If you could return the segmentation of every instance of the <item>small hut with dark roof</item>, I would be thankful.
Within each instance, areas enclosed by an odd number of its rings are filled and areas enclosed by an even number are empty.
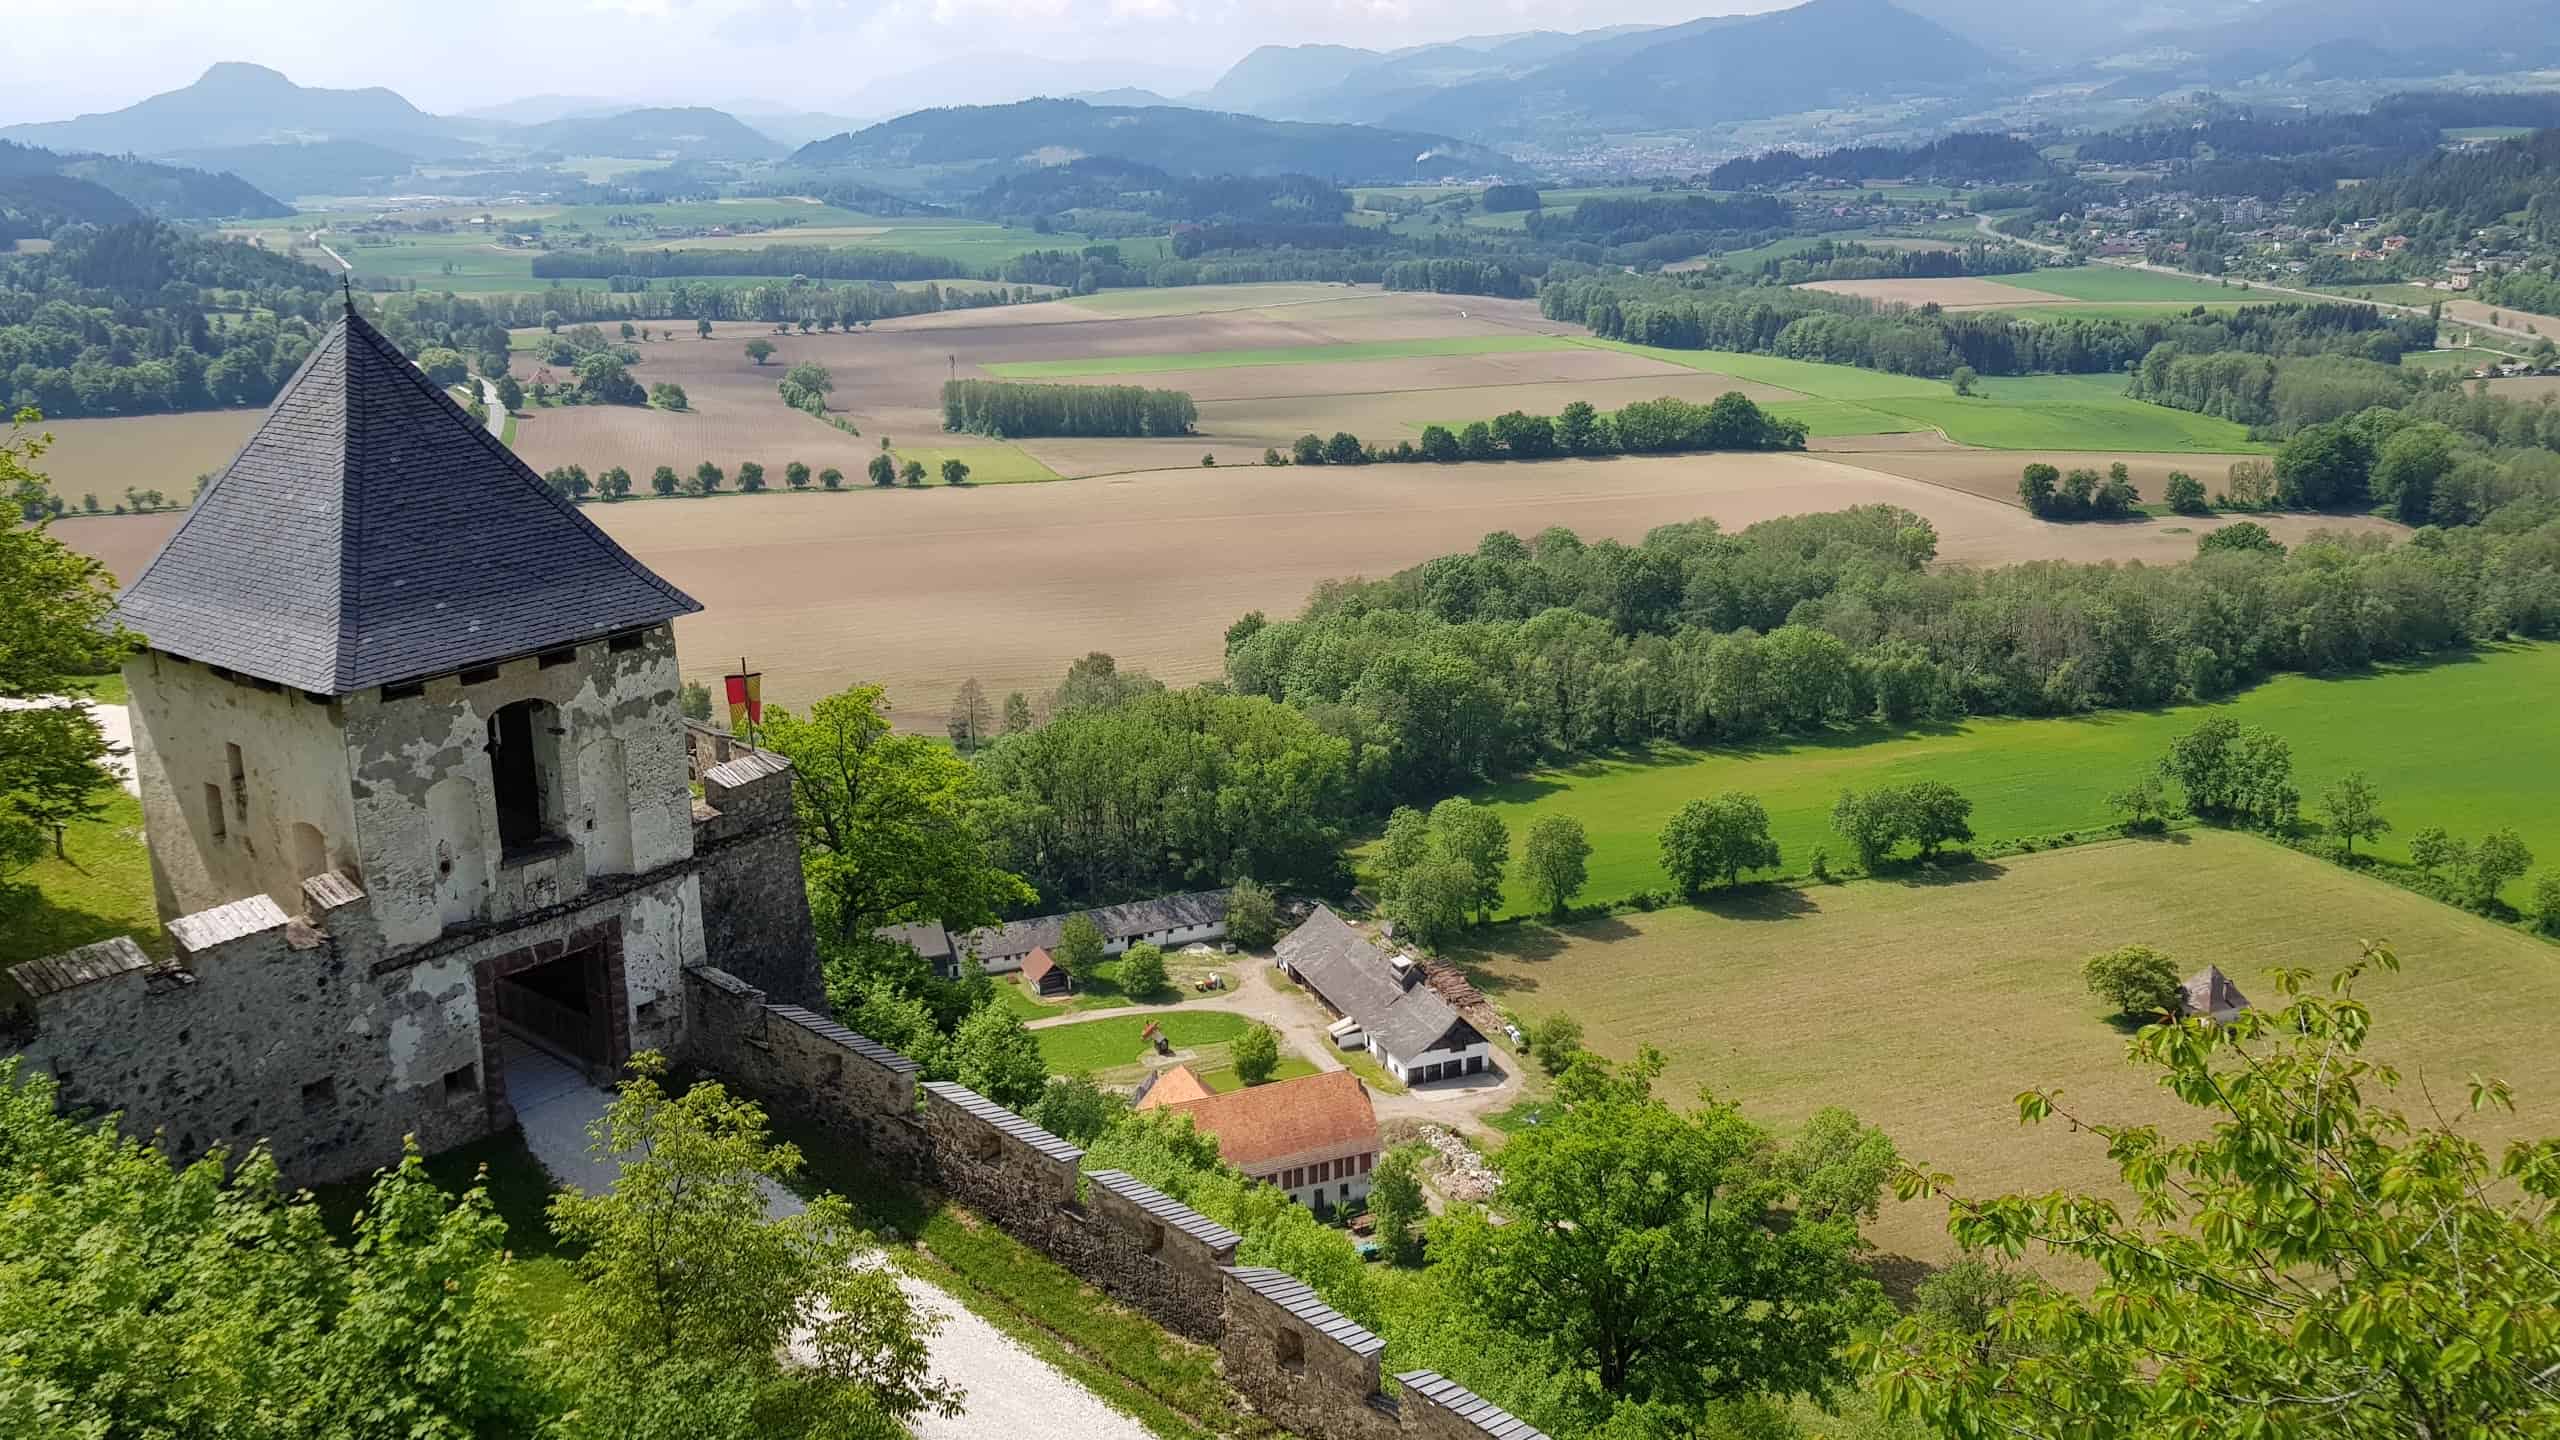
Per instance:
[[[2251,1004],[2249,1000],[2217,966],[2210,965],[2187,979],[2182,986],[2182,1013],[2189,1016],[2208,1017],[2218,1021],[2228,1021]]]

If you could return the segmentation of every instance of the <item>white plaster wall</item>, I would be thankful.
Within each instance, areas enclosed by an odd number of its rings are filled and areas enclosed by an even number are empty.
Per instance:
[[[383,941],[393,951],[433,941],[450,924],[497,921],[586,893],[589,876],[649,871],[691,856],[692,837],[689,764],[678,705],[679,680],[671,631],[659,626],[635,649],[615,653],[602,639],[578,646],[575,661],[545,668],[533,656],[506,662],[495,677],[465,686],[456,675],[429,679],[422,696],[386,701],[374,690],[344,700],[356,832]],[[507,705],[531,699],[551,705],[563,730],[551,782],[559,786],[570,855],[510,868],[502,859],[487,741],[488,718]],[[478,839],[440,837],[428,794],[439,782],[468,782]],[[599,773],[597,764],[618,749],[623,764],[619,780]]]
[[[135,768],[153,864],[156,902],[163,921],[264,892],[290,914],[304,908],[290,832],[298,822],[320,830],[332,866],[361,865],[336,706],[313,703],[297,690],[270,691],[156,651],[126,661]],[[248,802],[245,819],[232,807],[227,743],[241,746]],[[213,840],[203,797],[205,784],[218,785],[224,794],[226,839]]]
[[[441,1084],[446,1073],[481,1060],[480,1022],[472,965],[460,956],[449,955],[399,971],[384,981],[389,1019],[385,1041],[394,1088]]]
[[[706,958],[698,875],[686,874],[670,884],[632,894],[623,912],[624,974],[632,1050],[669,1050],[681,1034],[683,1001],[682,970]],[[657,1001],[649,1019],[642,1011]]]

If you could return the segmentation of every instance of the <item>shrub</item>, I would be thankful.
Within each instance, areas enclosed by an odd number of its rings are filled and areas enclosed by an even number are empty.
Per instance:
[[[1249,1087],[1267,1082],[1278,1066],[1279,1054],[1276,1034],[1269,1026],[1257,1023],[1244,1032],[1231,1044],[1230,1057],[1239,1078]]]
[[[2119,1016],[2138,1017],[2161,1013],[2177,1013],[2181,995],[2181,981],[2171,958],[2147,946],[2131,945],[2091,956],[2083,966],[2084,980],[2092,994],[2114,1005]]]
[[[1146,996],[1158,993],[1166,987],[1167,979],[1165,958],[1159,946],[1142,943],[1130,947],[1119,960],[1117,973],[1121,989],[1130,996]]]

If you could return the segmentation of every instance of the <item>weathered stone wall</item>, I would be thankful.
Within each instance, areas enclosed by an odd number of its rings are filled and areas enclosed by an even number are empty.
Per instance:
[[[121,1111],[131,1134],[161,1133],[179,1156],[265,1139],[290,1181],[316,1182],[364,1174],[397,1158],[404,1133],[432,1152],[487,1134],[492,1122],[469,972],[423,966],[382,977],[372,973],[380,943],[366,922],[363,896],[332,875],[310,883],[306,899],[315,924],[292,918],[264,894],[172,921],[177,956],[155,965],[127,940],[103,977],[55,990],[18,980],[29,1023],[24,1055],[59,1082],[66,1110]]]
[[[1425,1371],[1398,1377],[1406,1392],[1392,1399],[1381,1391],[1378,1342],[1306,1294],[1290,1309],[1270,1301],[1242,1276],[1275,1277],[1234,1268],[1238,1237],[1120,1172],[1084,1173],[1078,1149],[956,1084],[918,1084],[912,1061],[797,1007],[775,1004],[758,988],[720,969],[702,967],[686,975],[687,1059],[769,1104],[843,1138],[894,1174],[932,1184],[1106,1293],[1184,1336],[1218,1346],[1229,1381],[1256,1409],[1307,1440],[1373,1440],[1412,1435],[1434,1440],[1545,1440],[1468,1392]]]
[[[732,759],[703,769],[704,801],[694,814],[694,849],[703,875],[704,925],[708,953],[720,967],[781,1002],[817,1010],[825,1009],[824,984],[818,966],[795,817],[790,764],[769,752],[741,750]]]
[[[1230,1383],[1253,1402],[1257,1410],[1285,1429],[1314,1440],[1364,1440],[1402,1435],[1400,1408],[1381,1395],[1379,1359],[1375,1353],[1361,1354],[1329,1337],[1305,1319],[1273,1303],[1231,1273],[1227,1276],[1224,1326],[1219,1345],[1222,1367]]]

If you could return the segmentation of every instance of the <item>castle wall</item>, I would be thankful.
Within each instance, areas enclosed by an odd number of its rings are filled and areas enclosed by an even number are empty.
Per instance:
[[[1380,1376],[1381,1343],[1282,1273],[1236,1267],[1238,1236],[1119,1171],[1085,1171],[1079,1149],[955,1083],[918,1083],[913,1061],[797,1007],[772,1003],[762,991],[727,971],[705,966],[686,975],[686,1059],[766,1103],[848,1143],[872,1163],[908,1180],[934,1186],[1102,1291],[1183,1336],[1218,1347],[1229,1383],[1260,1412],[1305,1440],[1374,1440],[1411,1436],[1434,1440],[1546,1440],[1542,1435],[1440,1376],[1422,1370],[1397,1376],[1401,1394],[1386,1394]]]
[[[266,1140],[285,1174],[296,1183],[359,1176],[398,1158],[403,1135],[414,1133],[427,1151],[448,1148],[487,1133],[491,1125],[469,972],[452,966],[420,966],[377,977],[369,961],[380,949],[366,922],[362,895],[336,876],[314,880],[304,900],[316,923],[291,918],[265,894],[183,917],[170,925],[178,949],[173,961],[155,965],[127,940],[103,979],[23,996],[33,1030],[25,1058],[58,1080],[66,1109],[123,1110],[129,1132],[163,1134],[176,1155]]]
[[[787,762],[769,752],[739,751],[728,760],[702,768],[703,806],[696,813],[693,848],[703,875],[705,952],[717,957],[720,967],[781,1002],[823,1011],[826,1003],[816,952],[796,824],[792,772]]]
[[[426,944],[452,928],[503,920],[575,900],[608,875],[650,873],[690,857],[692,842],[689,763],[678,711],[679,679],[671,630],[662,626],[640,633],[636,646],[618,650],[603,639],[554,653],[557,664],[528,656],[494,667],[494,675],[447,675],[426,680],[423,695],[385,700],[379,689],[343,698],[344,746],[352,771],[352,804],[363,874],[388,946],[395,950]],[[502,853],[487,724],[500,709],[526,699],[552,706],[562,735],[542,736],[543,788],[557,798],[565,845],[512,861]]]
[[[155,899],[163,921],[261,893],[289,912],[300,910],[311,847],[297,844],[297,824],[318,831],[323,869],[354,864],[358,847],[336,705],[158,652],[145,651],[126,661],[134,770],[151,844]],[[241,785],[233,786],[229,746],[240,751]],[[208,814],[208,786],[221,815]]]

